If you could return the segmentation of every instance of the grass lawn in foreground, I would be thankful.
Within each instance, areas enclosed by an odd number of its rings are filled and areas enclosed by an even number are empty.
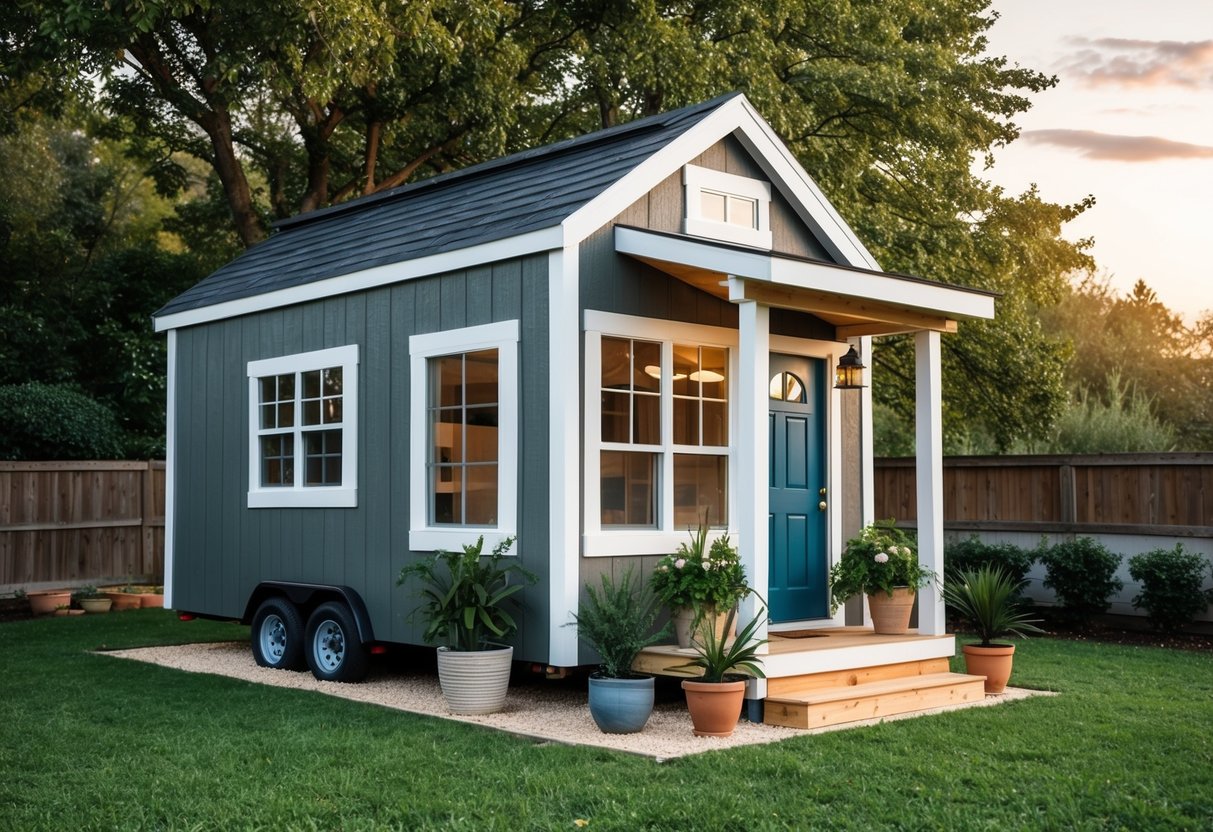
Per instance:
[[[79,618],[56,618],[0,624],[0,829],[574,829],[581,818],[590,830],[927,829],[1213,829],[1213,657],[1200,653],[1043,639],[1019,642],[1014,684],[1060,691],[1061,695],[688,757],[665,763],[603,750],[540,745],[472,725],[408,714],[309,692],[268,687],[94,655],[91,650],[244,637],[244,628],[200,621],[181,623],[165,610],[147,610]]]

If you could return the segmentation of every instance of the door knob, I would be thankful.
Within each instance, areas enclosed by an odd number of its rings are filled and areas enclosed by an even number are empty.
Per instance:
[[[819,502],[818,507],[819,511],[827,511],[828,506],[826,501],[823,500]]]
[[[824,497],[826,496],[827,492],[827,488],[823,487],[819,489],[819,496]]]

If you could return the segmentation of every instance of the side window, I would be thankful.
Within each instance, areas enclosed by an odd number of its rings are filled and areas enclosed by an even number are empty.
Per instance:
[[[410,337],[410,548],[421,551],[448,549],[473,542],[482,534],[491,545],[516,532],[519,429],[518,410],[518,321],[510,321]]]
[[[356,435],[358,346],[348,346],[249,362],[247,366],[250,402],[249,507],[301,507],[316,506],[349,507],[356,505]]]

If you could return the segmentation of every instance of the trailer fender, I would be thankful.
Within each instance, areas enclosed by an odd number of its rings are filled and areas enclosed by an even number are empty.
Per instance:
[[[305,620],[314,608],[327,601],[339,601],[347,606],[354,618],[360,641],[365,644],[375,641],[371,620],[365,604],[358,592],[350,587],[344,586],[278,581],[267,581],[258,584],[250,595],[240,623],[249,624],[258,607],[265,598],[275,595],[283,595],[296,606]]]

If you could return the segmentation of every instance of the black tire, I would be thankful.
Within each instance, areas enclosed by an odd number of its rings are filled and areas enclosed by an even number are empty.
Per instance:
[[[344,604],[337,602],[326,602],[318,607],[309,617],[306,629],[305,646],[306,661],[314,676],[321,681],[355,682],[363,680],[369,668],[369,652],[361,642],[353,615]]]
[[[250,639],[253,656],[257,664],[263,667],[291,670],[301,670],[305,667],[304,652],[304,626],[301,616],[293,604],[283,597],[275,596],[262,601],[252,620]]]

